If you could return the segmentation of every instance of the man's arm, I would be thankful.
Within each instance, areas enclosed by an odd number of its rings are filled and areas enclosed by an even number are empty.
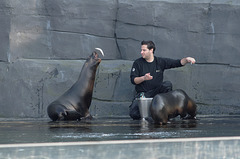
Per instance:
[[[139,84],[146,80],[151,80],[153,77],[149,74],[151,73],[147,73],[143,76],[139,77],[135,77],[134,80],[135,84]]]

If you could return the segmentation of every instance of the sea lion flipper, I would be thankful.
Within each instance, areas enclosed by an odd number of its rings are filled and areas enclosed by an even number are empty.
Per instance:
[[[92,114],[88,114],[87,116],[81,118],[81,120],[88,120],[88,119],[92,120],[94,118],[90,115]]]

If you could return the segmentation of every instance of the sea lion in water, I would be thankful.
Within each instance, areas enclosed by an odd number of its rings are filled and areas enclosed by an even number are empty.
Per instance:
[[[182,117],[180,118],[191,119],[195,119],[196,115],[196,109],[197,107],[194,101],[182,90],[178,89],[179,90],[174,90],[167,93],[163,93],[157,94],[153,99],[150,108],[150,112],[153,119],[155,123],[160,124],[166,124],[170,118],[173,118],[179,115]]]
[[[86,61],[83,66],[80,74],[78,79],[72,87],[56,100],[49,105],[47,109],[48,115],[53,121],[60,120],[79,120],[83,118],[92,118],[89,112],[89,108],[91,104],[94,84],[97,67],[98,67],[101,61],[101,60],[98,56],[98,54],[94,51],[86,60]],[[97,48],[95,49],[98,50],[102,53],[103,57],[104,55],[101,49]]]

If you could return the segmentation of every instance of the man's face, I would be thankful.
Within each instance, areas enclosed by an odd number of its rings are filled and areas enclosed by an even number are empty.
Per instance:
[[[153,49],[149,50],[147,47],[147,45],[142,45],[141,48],[141,54],[143,58],[147,60],[148,59],[150,58],[153,53]]]

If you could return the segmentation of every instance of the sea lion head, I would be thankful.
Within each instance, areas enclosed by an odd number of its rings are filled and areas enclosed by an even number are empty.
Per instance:
[[[99,51],[93,51],[91,55],[90,55],[86,61],[86,64],[89,68],[89,66],[95,68],[97,68],[101,61],[101,57],[100,59],[99,56],[97,52],[100,52],[104,57],[104,54],[102,50],[103,49],[98,48],[94,48]]]
[[[94,51],[89,57],[87,60],[88,66],[95,68],[98,67],[99,63],[100,65],[101,59],[100,57],[99,59],[98,53]]]
[[[100,59],[97,53],[97,52],[94,51],[90,57],[90,58],[93,62],[95,66],[96,65],[100,63],[101,61],[101,57]]]

